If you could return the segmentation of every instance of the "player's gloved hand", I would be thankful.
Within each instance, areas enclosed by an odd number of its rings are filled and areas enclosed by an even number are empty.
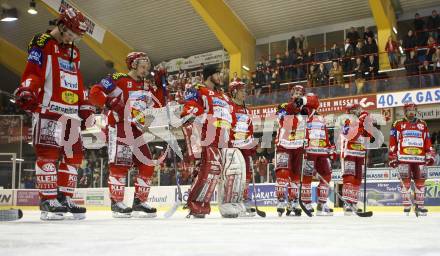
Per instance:
[[[427,166],[432,166],[434,163],[434,158],[432,154],[427,154],[425,158],[425,162]]]
[[[296,98],[295,98],[294,102],[297,108],[301,108],[303,106],[304,102],[303,98],[302,97],[298,97]]]
[[[329,158],[332,162],[336,161],[338,156],[336,152],[336,148],[333,144],[331,147],[330,145],[329,152]]]
[[[393,168],[397,168],[399,163],[398,162],[397,154],[389,154],[389,166]]]
[[[121,119],[124,115],[124,110],[125,106],[123,102],[119,97],[114,97],[116,98],[109,98],[106,103],[106,106],[111,110],[117,114],[119,119]]]
[[[16,99],[15,101],[18,106],[25,111],[30,112],[34,111],[38,106],[37,97],[33,91],[28,87],[21,87],[16,90],[15,95],[16,95]]]

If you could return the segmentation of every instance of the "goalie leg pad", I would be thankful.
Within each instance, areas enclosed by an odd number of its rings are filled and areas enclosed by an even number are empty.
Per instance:
[[[219,185],[219,208],[220,212],[223,217],[237,217],[242,212],[246,210],[242,203],[243,199],[243,193],[246,181],[246,162],[240,150],[227,148],[228,149],[222,149],[222,159],[223,167],[222,178]]]
[[[201,164],[200,169],[196,178],[193,183],[188,196],[188,207],[190,210],[190,215],[206,214],[210,214],[210,201],[215,189],[222,168],[221,163],[221,154],[220,149],[213,147],[204,147],[202,153],[202,160]]]

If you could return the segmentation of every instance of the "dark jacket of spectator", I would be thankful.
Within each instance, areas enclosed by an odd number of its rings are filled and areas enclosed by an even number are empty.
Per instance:
[[[411,50],[412,49],[416,47],[416,38],[413,33],[412,30],[410,30],[403,40],[402,45],[406,52],[407,50],[408,54]]]
[[[413,22],[414,24],[414,28],[416,33],[418,33],[425,29],[425,23],[422,17],[416,13],[415,16],[415,18]]]
[[[377,54],[378,52],[378,47],[374,38],[369,37],[365,46],[364,46],[366,55],[367,54]]]
[[[295,36],[292,36],[290,40],[289,38],[288,45],[288,51],[295,50],[297,49],[297,44]]]
[[[341,49],[337,47],[337,46],[336,42],[329,51],[329,59],[332,60],[337,60],[337,59],[341,58]]]
[[[325,65],[321,63],[316,73],[317,84],[320,85],[326,85],[328,84],[329,74],[326,68],[325,69]]]
[[[352,27],[350,31],[347,33],[346,38],[349,38],[350,40],[350,42],[353,46],[356,45],[356,44],[360,38],[358,31],[353,27]]]
[[[354,55],[357,56],[361,56],[361,58],[364,58],[364,56],[362,56],[366,54],[366,49],[363,43],[364,42],[358,42],[354,51]]]
[[[369,37],[374,38],[375,36],[374,37],[374,32],[368,27],[366,31],[364,32],[363,37],[364,41],[367,42],[368,38]]]
[[[428,17],[427,24],[427,29],[430,30],[439,29],[440,27],[440,17],[434,9],[432,12],[432,15]]]
[[[419,70],[419,66],[420,64],[417,57],[416,58],[415,53],[416,52],[412,51],[410,57],[406,59],[404,63],[406,71],[407,71],[407,75],[417,75]]]
[[[345,46],[344,44],[344,57],[347,58],[354,56],[355,53],[354,48],[350,43],[349,44],[347,39]]]
[[[315,87],[317,83],[317,72],[314,65],[311,65],[309,70],[307,74],[307,77],[308,87]]]
[[[372,79],[377,79],[377,78],[379,74],[378,72],[379,68],[379,64],[375,57],[372,55],[370,55],[368,59],[366,61],[366,72],[368,72],[368,77]]]
[[[356,63],[353,70],[354,75],[355,79],[360,79],[365,78],[365,66],[363,62],[359,63],[361,64]]]

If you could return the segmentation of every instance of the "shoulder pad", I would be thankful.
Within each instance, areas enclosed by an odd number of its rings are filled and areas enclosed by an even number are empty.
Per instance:
[[[129,77],[129,75],[125,73],[118,73],[120,72],[112,74],[111,79],[115,81],[120,79],[123,78]]]
[[[34,36],[32,40],[30,42],[28,46],[28,50],[29,50],[34,47],[37,47],[44,48],[47,43],[53,38],[50,34],[44,33],[40,34],[38,34]]]
[[[398,123],[403,121],[405,119],[397,119],[397,120],[393,122],[392,127],[396,127]]]
[[[200,95],[198,90],[194,88],[190,88],[186,90],[185,93],[184,97],[185,101],[189,101],[192,100],[197,101],[199,99]]]
[[[100,81],[100,85],[102,85],[103,86],[105,90],[110,91],[112,91],[116,86],[113,79],[112,80],[113,75],[110,76],[110,75],[104,78]]]

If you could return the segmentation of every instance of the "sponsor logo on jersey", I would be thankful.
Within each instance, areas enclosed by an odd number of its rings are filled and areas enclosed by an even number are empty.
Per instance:
[[[238,113],[236,114],[237,122],[247,122],[249,120],[249,116],[246,114]]]
[[[197,101],[199,97],[199,94],[197,90],[193,88],[191,88],[185,91],[185,95],[184,97],[185,101],[189,101],[192,100]]]
[[[65,103],[71,104],[73,104],[77,103],[79,98],[77,94],[70,91],[64,91],[61,93],[62,99]]]
[[[213,97],[213,105],[215,105],[219,106],[224,107],[228,106],[227,102],[219,98],[215,97]]]
[[[60,81],[61,87],[72,90],[78,90],[78,78],[76,74],[70,74],[63,71],[60,71]]]
[[[30,62],[39,65],[41,67],[43,63],[43,54],[41,50],[41,49],[34,47],[29,51],[28,60]]]
[[[43,34],[41,35],[40,35],[36,42],[37,45],[41,47],[45,46],[45,45],[47,42],[51,37],[51,35],[47,34]]]
[[[415,137],[420,138],[422,137],[422,133],[421,131],[413,130],[406,130],[402,131],[403,138],[404,137]]]
[[[225,128],[229,129],[231,128],[231,124],[227,121],[222,120],[218,120],[214,122],[213,121],[213,125],[218,128]]]
[[[61,104],[62,103],[51,102],[49,108],[50,111],[62,114],[77,114],[78,112],[78,107],[76,106],[72,106]]]
[[[74,62],[71,62],[67,60],[63,59],[59,57],[58,60],[59,66],[61,70],[73,73],[76,73],[76,67]]]
[[[407,138],[403,138],[402,145],[402,146],[407,147],[423,147],[424,143],[423,139],[421,138],[405,137]]]
[[[365,148],[362,144],[352,143],[354,144],[350,144],[350,148],[353,150],[358,150],[360,151],[365,149]]]
[[[422,153],[422,149],[413,147],[407,147],[409,148],[404,148],[403,151],[405,154],[412,155],[420,155]]]
[[[238,132],[248,132],[249,128],[248,124],[244,122],[238,122],[235,127],[234,130]]]
[[[238,140],[242,140],[246,139],[247,133],[243,132],[238,132],[234,134],[234,138]]]
[[[326,147],[327,145],[326,141],[324,140],[315,140],[317,139],[313,140],[312,139],[310,140],[309,141],[309,145],[312,147]]]
[[[320,129],[324,127],[324,124],[320,122],[310,122],[312,123],[308,123],[307,126],[308,129]]]

